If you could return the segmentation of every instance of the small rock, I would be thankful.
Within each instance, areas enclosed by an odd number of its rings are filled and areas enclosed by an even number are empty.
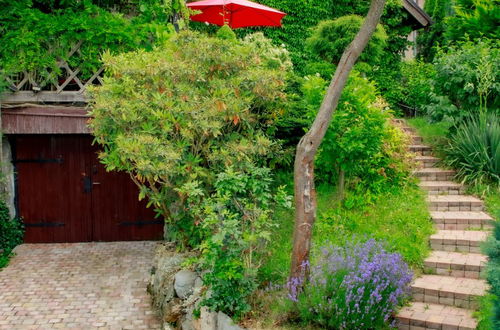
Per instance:
[[[188,297],[192,293],[197,275],[196,273],[189,270],[182,270],[175,274],[174,287],[176,293],[179,298],[184,299]]]
[[[211,312],[207,307],[203,307],[201,308],[200,321],[200,326],[202,330],[217,330],[217,313],[215,312]]]
[[[234,324],[233,320],[230,317],[223,313],[219,311],[217,315],[217,330],[244,330],[244,329]]]
[[[203,286],[203,282],[202,278],[198,276],[195,281],[194,287],[195,289],[197,288],[201,288]]]

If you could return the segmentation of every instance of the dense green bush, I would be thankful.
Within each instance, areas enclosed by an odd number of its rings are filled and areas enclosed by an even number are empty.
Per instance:
[[[140,198],[148,197],[149,202],[165,219],[167,226],[165,232],[166,238],[175,240],[187,246],[197,245],[203,237],[197,225],[201,220],[194,217],[191,207],[202,199],[203,194],[211,192],[216,175],[230,165],[237,166],[248,163],[265,164],[269,158],[276,157],[279,146],[267,136],[266,132],[281,109],[285,94],[283,93],[287,71],[291,66],[285,49],[273,47],[261,34],[249,35],[242,41],[213,38],[186,30],[161,47],[151,52],[140,51],[114,56],[108,54],[104,56],[107,72],[103,86],[93,89],[92,113],[94,118],[91,123],[96,140],[104,149],[100,156],[108,170],[120,170],[128,172],[140,188]]]
[[[424,6],[424,10],[431,16],[433,23],[428,29],[419,31],[417,39],[418,51],[418,57],[427,62],[432,62],[436,53],[436,47],[442,46],[446,43],[444,34],[446,30],[445,18],[453,13],[452,0],[426,0]]]
[[[454,0],[454,15],[450,16],[445,19],[446,28],[445,35],[449,42],[453,42],[458,40],[471,39],[481,39],[485,38],[498,39],[500,35],[500,4],[498,0]]]
[[[472,113],[476,113],[482,108],[487,108],[499,114],[500,108],[500,41],[488,40],[459,42],[456,46],[439,50],[434,63],[436,72],[433,82],[433,90],[431,94],[431,102],[426,108],[427,113],[435,120],[447,119],[451,121],[458,122]]]
[[[7,263],[13,248],[19,244],[21,244],[23,240],[23,235],[24,231],[22,222],[18,219],[11,219],[8,208],[4,202],[0,200],[0,268],[4,267]]]
[[[313,54],[317,55],[325,61],[336,64],[338,63],[344,51],[349,45],[359,31],[363,22],[363,17],[355,15],[349,15],[340,17],[334,20],[326,20],[319,23],[312,31],[311,36],[307,39],[306,44]],[[367,63],[376,64],[382,55],[387,39],[387,35],[383,27],[379,24],[370,41],[361,55],[359,60]]]
[[[496,222],[495,227],[493,233],[489,238],[486,244],[484,249],[489,258],[487,266],[487,279],[491,287],[490,291],[496,298],[494,301],[494,312],[492,321],[495,329],[500,328],[500,222]]]
[[[466,181],[479,183],[492,181],[500,184],[500,117],[494,113],[486,114],[482,113],[479,117],[471,117],[462,122],[451,136],[449,140],[449,145],[446,149],[448,163],[452,166],[458,169],[458,176]]]
[[[218,174],[215,184],[215,192],[205,200],[200,211],[200,215],[203,219],[202,226],[211,234],[202,247],[202,265],[208,270],[203,277],[204,283],[211,288],[211,295],[202,303],[212,309],[239,317],[250,309],[247,298],[257,286],[256,277],[260,262],[256,255],[263,252],[265,247],[271,238],[271,231],[276,225],[271,210],[278,201],[279,205],[290,207],[292,203],[281,188],[277,193],[273,193],[273,180],[269,169],[252,166],[239,170],[229,167],[222,173]]]
[[[71,56],[69,63],[72,68],[80,68],[82,78],[89,78],[102,64],[100,57],[102,52],[107,50],[114,54],[139,48],[151,50],[154,44],[163,42],[169,38],[173,30],[173,25],[168,23],[175,11],[185,12],[177,0],[139,0],[129,3],[128,16],[105,9],[88,1],[42,1],[23,0],[4,2],[0,8],[0,67],[5,75],[13,74],[25,71],[34,71],[48,80],[55,79],[51,72],[60,73],[56,64],[59,59],[68,60],[69,50],[79,41],[83,41],[78,56]],[[116,2],[118,7],[126,9],[125,4]]]
[[[315,164],[315,171],[319,180],[325,182],[338,182],[340,170],[344,172],[353,189],[369,190],[375,194],[401,184],[407,180],[410,168],[405,148],[406,140],[403,134],[389,124],[391,115],[382,99],[378,97],[374,84],[367,79],[355,72],[350,78],[344,90],[337,109],[319,151]],[[327,81],[318,76],[307,76],[302,86],[302,103],[310,123],[315,116],[325,93]],[[369,201],[365,194],[361,194],[364,201]]]
[[[401,70],[401,83],[396,85],[400,87],[400,97],[398,101],[400,106],[404,107],[406,113],[410,113],[414,115],[423,114],[425,113],[426,106],[431,102],[432,84],[435,74],[435,70],[433,65],[419,61],[406,61],[402,63]]]

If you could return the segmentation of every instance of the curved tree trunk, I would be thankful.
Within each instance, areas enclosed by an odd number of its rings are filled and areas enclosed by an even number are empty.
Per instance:
[[[343,54],[322,103],[319,111],[310,129],[302,138],[297,147],[294,168],[295,219],[292,259],[290,278],[307,278],[308,272],[312,229],[316,218],[316,210],[317,204],[314,183],[314,160],[317,151],[325,134],[337,105],[343,89],[350,73],[359,56],[368,43],[380,19],[386,0],[372,0],[369,11],[359,32]]]

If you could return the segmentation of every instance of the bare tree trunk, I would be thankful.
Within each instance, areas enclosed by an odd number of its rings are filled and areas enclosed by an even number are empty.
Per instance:
[[[310,250],[312,229],[316,218],[316,210],[317,204],[314,183],[314,160],[317,151],[325,134],[337,105],[343,89],[350,73],[359,56],[368,43],[379,22],[386,0],[372,0],[369,11],[360,30],[348,48],[344,51],[317,115],[310,129],[302,138],[297,147],[294,168],[295,219],[292,259],[290,278],[304,278],[308,276]]]

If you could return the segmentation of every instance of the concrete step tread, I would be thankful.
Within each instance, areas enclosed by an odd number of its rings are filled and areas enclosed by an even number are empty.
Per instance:
[[[417,161],[439,161],[440,159],[436,157],[432,156],[417,155],[413,158]]]
[[[431,150],[432,148],[430,146],[422,144],[413,144],[408,146],[411,149],[422,149]]]
[[[488,214],[484,212],[476,211],[478,212],[466,211],[432,211],[430,213],[432,219],[447,220],[457,220],[456,223],[463,223],[468,220],[476,220],[493,221],[494,219]],[[458,222],[459,219],[462,222]]]
[[[423,181],[419,183],[419,186],[423,188],[443,188],[447,187],[452,188],[460,188],[464,186],[462,184],[451,181]]]
[[[425,265],[428,267],[449,268],[451,269],[477,271],[483,268],[486,264],[488,260],[487,256],[481,254],[475,253],[462,253],[458,252],[438,251],[432,251],[430,255],[425,260]]]
[[[473,317],[473,312],[472,310],[437,304],[433,304],[420,302],[414,302],[409,306],[402,308],[396,317],[397,317],[399,325],[399,329],[410,329],[410,326],[434,329],[455,329],[472,330],[477,328],[477,322]]]
[[[471,230],[439,230],[430,237],[431,242],[440,240],[447,244],[452,244],[455,240],[458,244],[465,243],[470,243],[467,245],[478,246],[480,244],[469,244],[474,242],[478,243],[482,242],[486,240],[490,233],[489,231]]]
[[[482,279],[464,278],[439,275],[423,275],[413,281],[412,288],[412,292],[418,293],[422,293],[441,296],[447,296],[446,293],[450,293],[462,298],[466,296],[480,296],[485,295],[489,287],[486,281]]]
[[[446,202],[450,203],[457,202],[463,202],[478,203],[482,204],[483,202],[482,200],[470,195],[430,195],[426,198],[428,202]]]
[[[418,169],[413,172],[416,174],[425,174],[429,173],[430,174],[434,173],[438,173],[455,174],[456,172],[454,170],[438,168],[436,167],[427,167],[429,168],[424,168]]]

